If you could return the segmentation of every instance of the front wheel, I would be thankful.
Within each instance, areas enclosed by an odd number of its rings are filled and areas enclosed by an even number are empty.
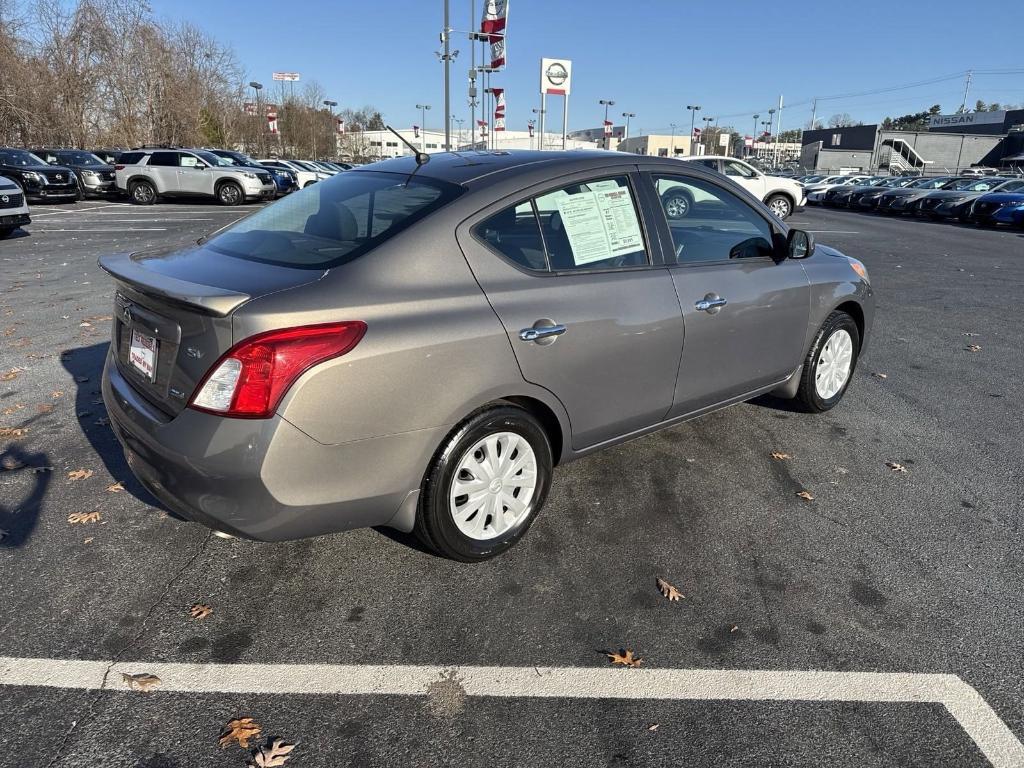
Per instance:
[[[792,205],[789,199],[785,195],[777,194],[769,197],[765,202],[768,208],[780,219],[784,219],[788,218],[792,211]]]
[[[666,216],[671,220],[676,220],[684,218],[688,216],[692,209],[692,199],[688,194],[681,192],[671,192],[663,197],[663,206]]]
[[[509,549],[524,535],[543,506],[551,482],[553,459],[548,437],[539,422],[526,411],[512,405],[495,405],[478,411],[461,424],[446,438],[427,473],[415,525],[416,533],[425,544],[443,556],[465,562],[476,562],[491,558]]]
[[[851,316],[841,311],[834,311],[828,317],[815,337],[804,363],[797,398],[807,411],[817,413],[828,411],[837,405],[842,398],[852,379],[860,349],[860,334],[856,323]]]
[[[237,184],[233,182],[225,182],[217,189],[217,198],[220,204],[227,206],[235,206],[241,204],[244,200],[244,193],[241,187]]]

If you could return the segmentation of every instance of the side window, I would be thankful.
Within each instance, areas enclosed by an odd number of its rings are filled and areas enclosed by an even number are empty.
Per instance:
[[[671,232],[677,265],[743,258],[769,257],[772,252],[773,232],[768,222],[746,203],[725,189],[698,179],[676,176],[653,176],[654,182]]]
[[[138,163],[144,157],[144,153],[138,152],[126,152],[120,154],[117,158],[117,163],[124,165],[133,165]]]
[[[644,266],[649,263],[635,202],[626,177],[622,176],[571,185],[535,198],[535,202],[547,251],[550,268],[554,271]]]
[[[539,271],[547,271],[547,262],[539,225],[531,202],[527,201],[519,205],[509,207],[493,215],[475,227],[475,234],[493,248],[515,263],[527,269]]]
[[[154,152],[150,158],[149,165],[154,166],[178,166],[178,153],[174,152]]]
[[[191,168],[203,167],[205,164],[198,158],[192,155],[184,153],[179,154],[179,161],[180,167]]]
[[[753,178],[757,175],[752,169],[740,163],[733,161],[725,161],[724,164],[725,175],[734,177],[749,178]]]
[[[713,171],[719,172],[719,165],[718,160],[710,159],[706,159],[697,161],[697,163],[708,168]]]

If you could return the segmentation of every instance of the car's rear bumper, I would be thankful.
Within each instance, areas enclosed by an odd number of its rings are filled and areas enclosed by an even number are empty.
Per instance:
[[[443,427],[333,445],[321,444],[279,416],[258,420],[222,418],[187,408],[170,420],[139,395],[120,373],[109,352],[102,379],[102,392],[112,426],[135,476],[169,509],[189,519],[228,534],[266,541],[289,540],[369,526],[386,525],[395,519],[404,500],[419,487],[428,462],[444,435]]]

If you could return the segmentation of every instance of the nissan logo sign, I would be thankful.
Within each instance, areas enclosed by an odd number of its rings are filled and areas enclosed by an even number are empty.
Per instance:
[[[0,202],[4,203],[5,204],[9,203],[10,199],[8,195],[4,194],[5,195],[0,195]]]
[[[548,67],[545,73],[546,77],[551,84],[556,86],[560,86],[564,84],[568,78],[568,72],[562,64],[558,63],[554,63]]]
[[[55,175],[56,180],[60,181],[61,180],[63,179],[63,175],[58,173],[58,174]]]

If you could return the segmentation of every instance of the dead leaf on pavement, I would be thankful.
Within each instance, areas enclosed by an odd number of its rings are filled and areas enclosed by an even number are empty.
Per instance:
[[[778,460],[787,460],[792,458],[791,454],[776,451],[771,453],[771,458]]]
[[[41,414],[52,412],[54,410],[55,406],[51,404],[38,404],[36,407],[37,412]]]
[[[807,501],[813,501],[815,497],[808,491],[804,490],[797,493],[796,492],[796,496],[803,499]]]
[[[64,392],[59,390],[56,390],[51,393],[51,398],[56,399],[60,398],[64,396]]]
[[[249,768],[277,768],[284,765],[286,761],[290,758],[290,754],[296,745],[287,743],[282,739],[274,739],[272,744],[269,747],[265,746],[259,747],[253,754],[252,758],[248,764]]]
[[[90,512],[76,512],[69,515],[67,519],[69,524],[82,524],[99,522],[100,518],[100,511],[92,511]]]
[[[117,493],[122,492],[125,490],[122,482],[118,481],[106,487],[105,491],[112,493]]]
[[[887,374],[883,373],[876,372],[871,375],[879,379],[884,380],[888,378]]]
[[[734,633],[739,630],[739,629],[738,625],[734,625],[729,629],[730,633]]]
[[[18,411],[23,410],[26,406],[20,403],[15,404],[4,408],[2,412],[0,412],[3,416],[8,416],[12,415]]]
[[[70,471],[67,474],[69,480],[74,481],[82,479],[87,479],[93,475],[93,470],[81,469]]]
[[[21,437],[28,433],[28,428],[0,427],[0,437]]]
[[[966,337],[976,337],[981,335],[978,333],[968,332],[964,332],[962,335]]]
[[[886,462],[886,466],[890,468],[890,470],[894,472],[905,473],[908,471],[906,467],[900,463],[894,462]]]
[[[647,728],[647,730],[652,732],[657,731],[658,727],[659,729],[659,725],[660,724],[656,723],[651,725]]]
[[[16,368],[13,368],[8,371],[0,375],[0,380],[6,381],[10,381],[16,378],[20,374],[20,369]]]
[[[94,537],[88,537],[82,542],[85,544],[90,544],[94,539]]]
[[[212,609],[211,605],[198,603],[192,606],[189,611],[192,618],[197,619],[203,619],[212,613]]]
[[[157,676],[147,673],[138,673],[132,674],[126,673],[122,673],[122,678],[127,685],[129,689],[137,689],[143,692],[149,692],[155,687],[160,684],[161,680]]]
[[[226,748],[236,741],[243,749],[248,749],[248,743],[250,739],[258,738],[262,732],[261,726],[251,717],[233,719],[223,728],[218,740],[220,748]]]
[[[969,344],[965,349],[966,351],[975,352],[981,351],[981,346],[976,344]]]
[[[656,583],[658,588],[665,598],[671,601],[677,601],[684,597],[675,587],[666,581],[659,577],[656,577]]]
[[[639,667],[642,663],[644,659],[634,656],[632,650],[620,648],[618,653],[604,653],[609,659],[611,664],[616,665],[620,665],[634,668]]]

